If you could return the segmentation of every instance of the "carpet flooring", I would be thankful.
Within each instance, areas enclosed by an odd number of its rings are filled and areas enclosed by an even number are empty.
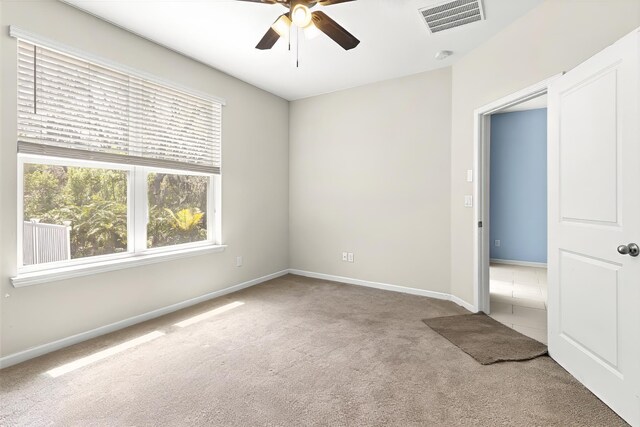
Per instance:
[[[421,322],[425,318],[468,313],[450,302],[289,275],[5,369],[0,372],[0,426],[160,426],[212,425],[219,426],[459,426],[463,425],[576,426],[614,426],[626,424],[548,356],[524,362],[508,362],[483,366]],[[119,349],[118,353],[65,373],[65,365],[91,355],[103,356],[111,349]],[[122,344],[143,336],[151,339],[129,346]]]
[[[486,365],[506,361],[521,361],[533,359],[547,354],[547,346],[512,329],[502,324],[483,313],[439,317],[424,319],[424,323],[482,364]]]

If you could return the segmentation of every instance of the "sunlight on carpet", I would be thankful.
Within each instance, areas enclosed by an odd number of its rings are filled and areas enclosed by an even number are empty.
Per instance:
[[[174,326],[182,327],[186,327],[219,314],[223,313],[230,310],[240,306],[244,305],[244,302],[237,301],[232,303],[231,303],[198,315],[189,318],[180,322],[174,324]]]
[[[48,376],[55,378],[75,370],[91,364],[127,350],[165,335],[165,333],[159,331],[155,331],[150,333],[95,353],[47,371]]]

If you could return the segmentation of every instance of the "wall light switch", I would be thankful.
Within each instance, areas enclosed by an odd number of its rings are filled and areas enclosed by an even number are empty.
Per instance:
[[[495,240],[495,245],[496,247],[500,247],[501,245],[501,241],[499,240]]]
[[[473,182],[473,170],[467,170],[467,176],[466,178],[467,182]]]
[[[242,267],[243,263],[243,258],[242,256],[238,256],[237,258],[236,256],[236,266],[238,267]]]
[[[343,252],[342,255],[342,261],[347,262],[348,260],[348,256],[347,252]]]
[[[464,207],[473,207],[473,196],[471,195],[465,195],[464,198]]]
[[[354,261],[354,254],[352,253],[348,253],[348,262],[353,263]]]

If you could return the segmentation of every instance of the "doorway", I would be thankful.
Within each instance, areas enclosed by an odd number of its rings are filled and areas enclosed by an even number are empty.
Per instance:
[[[489,182],[491,114],[547,93],[548,97],[548,154],[547,158],[548,198],[547,224],[548,254],[548,349],[551,357],[632,425],[640,425],[639,385],[640,373],[640,345],[637,339],[640,313],[637,309],[640,298],[640,264],[637,247],[640,230],[640,195],[637,184],[640,180],[640,147],[637,143],[640,132],[637,121],[640,110],[638,91],[640,87],[639,30],[634,31],[568,72],[506,97],[475,111],[475,190],[477,230],[475,234],[475,309],[491,313],[490,278],[490,223]]]
[[[489,180],[490,214],[488,221],[490,242],[490,303],[491,317],[523,334],[546,344],[547,340],[547,155],[547,95],[540,96],[494,113],[490,116]]]
[[[547,87],[558,75],[476,110],[476,178],[475,191],[477,228],[476,243],[476,307],[502,323],[536,340],[547,343],[547,276],[546,272],[547,242],[547,163],[546,147],[547,141]]]

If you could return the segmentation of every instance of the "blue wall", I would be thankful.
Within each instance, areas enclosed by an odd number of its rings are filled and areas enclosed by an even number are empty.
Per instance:
[[[496,114],[491,117],[490,175],[490,255],[492,259],[512,260],[547,263],[547,109],[533,110]],[[501,240],[501,247],[495,247],[495,240]]]

